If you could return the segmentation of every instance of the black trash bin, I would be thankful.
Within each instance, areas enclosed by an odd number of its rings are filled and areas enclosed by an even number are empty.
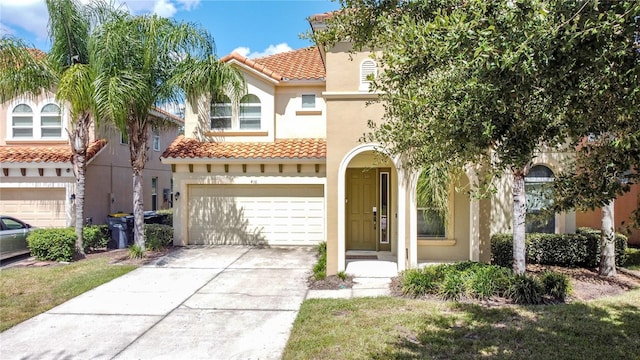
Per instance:
[[[144,223],[147,224],[161,224],[163,219],[162,216],[155,211],[144,211]]]
[[[111,232],[111,240],[108,245],[108,248],[121,249],[133,244],[134,240],[133,231],[134,218],[132,215],[112,214],[107,217],[107,223],[108,227]]]

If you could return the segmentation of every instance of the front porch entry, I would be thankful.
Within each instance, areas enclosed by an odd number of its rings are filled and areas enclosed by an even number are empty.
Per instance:
[[[390,231],[391,221],[389,214],[389,210],[391,202],[390,181],[390,168],[348,168],[346,172],[346,195],[345,200],[346,250],[373,251],[391,251]]]

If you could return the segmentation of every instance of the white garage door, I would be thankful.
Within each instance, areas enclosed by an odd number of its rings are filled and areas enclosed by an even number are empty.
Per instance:
[[[325,240],[325,210],[323,185],[190,185],[189,192],[188,231],[190,244],[295,245],[313,245]]]
[[[19,188],[2,188],[0,191],[0,211],[4,215],[12,216],[38,227],[62,227],[66,226],[65,200],[65,189]]]

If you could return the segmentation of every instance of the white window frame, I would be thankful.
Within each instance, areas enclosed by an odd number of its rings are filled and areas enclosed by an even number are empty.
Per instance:
[[[6,140],[13,141],[28,141],[51,142],[57,142],[67,140],[68,136],[66,131],[67,127],[66,120],[67,114],[64,108],[52,98],[46,98],[36,103],[36,102],[25,99],[17,99],[11,102],[7,108],[6,117]],[[31,127],[32,133],[30,137],[18,137],[14,136],[14,128],[13,123],[14,109],[22,104],[30,107],[32,111],[31,113],[32,121]],[[49,128],[58,128],[57,126],[53,127],[42,125],[42,116],[53,113],[42,113],[43,108],[50,104],[56,105],[59,109],[60,125],[60,136],[50,137],[42,137],[42,130]],[[18,126],[17,128],[27,128]]]
[[[160,136],[159,129],[153,129],[152,132],[152,146],[154,151],[160,151],[160,146],[161,148],[160,141]]]
[[[316,109],[317,107],[317,98],[316,94],[301,94],[301,109],[307,110],[312,109]],[[313,100],[312,104],[308,105],[305,105],[305,97],[308,98],[312,98]]]
[[[529,191],[527,191],[527,187],[532,188],[530,187],[538,185],[541,186],[548,183],[553,183],[555,179],[555,173],[551,167],[542,163],[534,164],[531,169],[538,166],[546,168],[552,173],[552,177],[534,177],[529,174],[525,177],[525,193],[527,198],[526,201],[526,207],[527,213],[531,212],[530,205],[530,201],[532,197],[536,196],[536,194],[533,194]],[[556,213],[553,217],[553,226],[554,230],[550,233],[558,233],[558,214]],[[540,211],[541,207],[536,209],[532,209],[535,211]],[[525,220],[526,226],[529,227],[529,223]],[[545,200],[552,201],[552,199],[543,199]]]
[[[264,125],[262,120],[263,116],[263,106],[262,99],[256,94],[250,93],[243,96],[239,103],[237,109],[233,106],[229,97],[226,97],[229,102],[219,103],[210,102],[210,126],[212,131],[222,131],[226,130],[237,131],[244,131],[249,132],[262,130]],[[231,117],[225,116],[214,116],[213,114],[216,107],[223,109],[231,109]],[[259,109],[259,116],[252,116],[242,111],[246,108],[250,108],[254,107]],[[231,126],[219,127],[213,127],[213,121],[215,120],[228,122]],[[247,127],[242,123],[245,121],[257,121],[260,123],[257,127]],[[250,96],[254,96],[258,102],[244,102],[242,101]]]
[[[369,91],[371,83],[371,81],[367,79],[369,75],[373,75],[374,78],[377,77],[377,64],[374,60],[370,59],[364,59],[360,64],[359,91]]]

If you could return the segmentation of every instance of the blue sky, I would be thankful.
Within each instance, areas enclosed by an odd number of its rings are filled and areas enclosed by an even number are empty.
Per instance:
[[[217,55],[221,57],[235,51],[251,58],[259,57],[290,50],[310,46],[309,40],[303,40],[298,37],[310,28],[306,19],[311,15],[339,9],[339,3],[328,0],[124,0],[118,0],[128,7],[130,12],[137,15],[153,13],[166,17],[200,24],[207,28],[216,41]],[[42,51],[49,51],[50,44],[47,39],[47,12],[44,0],[0,0],[0,33],[13,35],[22,38]],[[85,3],[91,0],[80,0]]]

